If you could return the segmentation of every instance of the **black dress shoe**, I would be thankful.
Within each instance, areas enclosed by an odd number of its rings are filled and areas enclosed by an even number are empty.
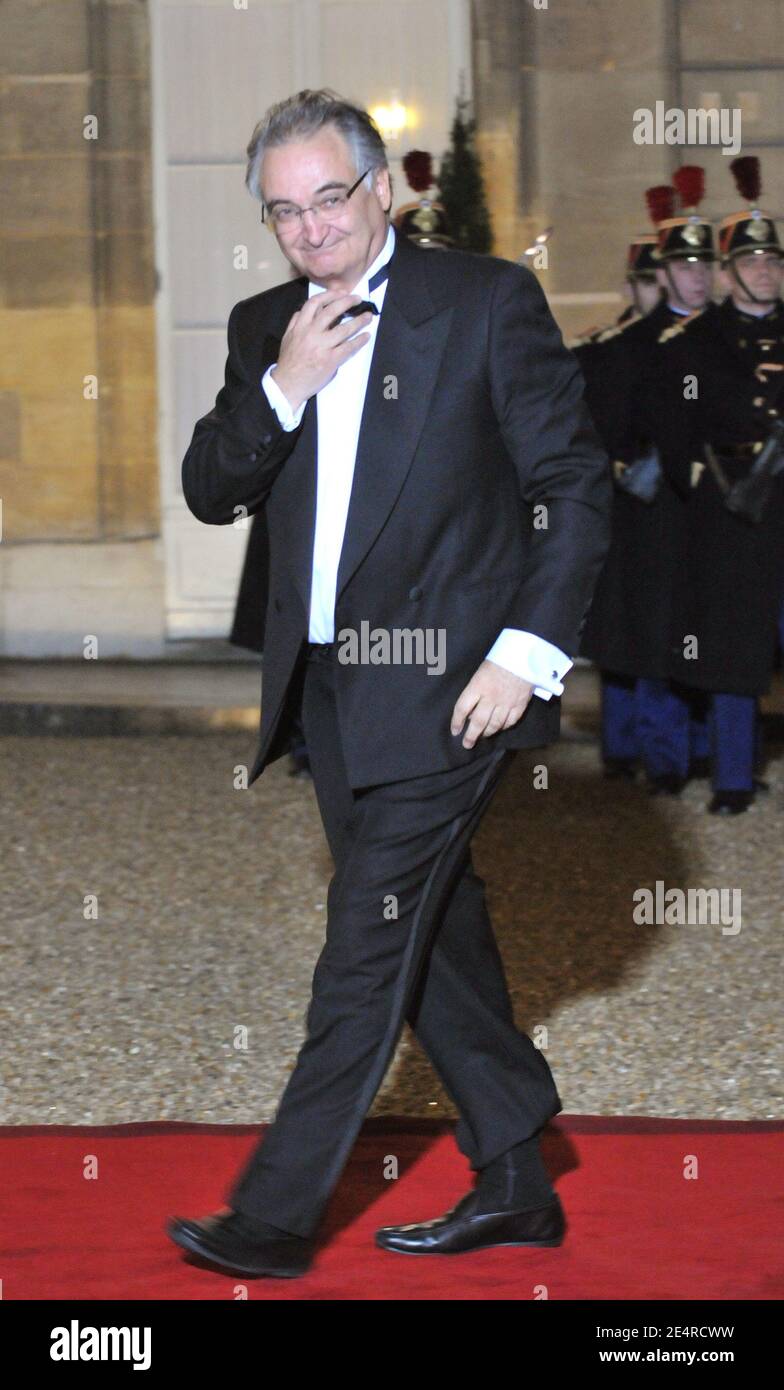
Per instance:
[[[297,1277],[307,1270],[313,1259],[314,1242],[310,1239],[282,1232],[276,1233],[274,1227],[266,1227],[270,1234],[264,1233],[266,1223],[258,1222],[258,1228],[241,1214],[233,1212],[227,1214],[211,1215],[199,1220],[175,1217],[167,1222],[167,1233],[178,1246],[224,1268],[246,1275],[268,1275],[285,1278]]]
[[[664,773],[648,778],[648,790],[651,795],[679,795],[685,784],[685,778],[675,773]]]
[[[735,815],[745,812],[754,800],[754,790],[730,790],[716,791],[708,807],[710,814],[729,815]]]
[[[474,1190],[465,1196],[443,1216],[427,1222],[380,1228],[375,1235],[376,1244],[382,1248],[402,1253],[417,1254],[431,1253],[442,1254],[462,1253],[500,1245],[552,1247],[561,1244],[566,1227],[565,1216],[558,1196],[543,1206],[521,1211],[483,1211],[478,1192]]]

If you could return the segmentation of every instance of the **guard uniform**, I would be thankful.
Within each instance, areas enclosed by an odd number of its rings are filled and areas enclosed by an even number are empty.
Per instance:
[[[666,477],[660,475],[655,495],[645,500],[625,487],[627,470],[639,470],[647,456],[649,471],[657,469],[655,450],[659,422],[646,397],[646,379],[652,358],[660,351],[660,343],[689,315],[662,301],[647,315],[621,330],[604,334],[596,346],[605,350],[601,363],[601,382],[594,385],[594,415],[611,459],[615,482],[611,544],[582,636],[581,653],[596,663],[602,672],[602,753],[606,769],[631,773],[638,758],[642,762],[652,791],[678,792],[692,768],[707,760],[708,737],[705,701],[688,689],[680,689],[671,680],[671,621],[674,585],[683,562],[686,539],[683,501]],[[694,215],[659,219],[655,264],[677,259],[714,260],[710,223]]]
[[[658,382],[651,387],[661,419],[662,462],[672,483],[685,500],[686,561],[679,573],[673,611],[670,675],[686,686],[710,694],[714,798],[711,811],[744,811],[754,795],[756,699],[768,690],[775,662],[778,620],[784,595],[784,474],[772,479],[766,505],[758,521],[729,509],[726,501],[734,485],[747,478],[772,424],[784,410],[784,345],[784,307],[779,303],[761,317],[741,311],[729,297],[721,306],[712,305],[672,336],[661,354]],[[774,222],[756,209],[725,220],[720,229],[720,249],[726,262],[744,250],[781,251]]]
[[[631,293],[631,302],[613,325],[591,329],[569,344],[579,361],[585,380],[585,399],[599,434],[608,450],[614,424],[617,398],[610,369],[616,332],[644,319],[641,287],[656,284],[656,263],[653,258],[658,239],[655,233],[645,233],[635,238],[628,247],[626,281]],[[617,671],[601,669],[601,742],[605,774],[633,776],[638,753],[638,745],[635,678]],[[646,198],[655,221],[655,209],[661,217],[672,213],[674,190],[667,185],[646,191]],[[622,505],[616,508],[614,498],[613,537],[622,525]]]

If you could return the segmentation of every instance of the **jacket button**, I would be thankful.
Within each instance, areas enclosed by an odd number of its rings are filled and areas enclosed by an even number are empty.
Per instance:
[[[257,461],[257,456],[256,452],[252,452],[249,456],[250,461],[253,462]]]
[[[422,595],[422,589],[418,586],[414,585],[409,591],[408,596],[409,600],[418,600]]]
[[[270,444],[272,437],[270,434],[265,434],[262,438],[262,444],[266,445]]]

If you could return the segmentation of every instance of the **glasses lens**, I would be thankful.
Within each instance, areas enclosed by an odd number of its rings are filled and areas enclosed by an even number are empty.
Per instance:
[[[265,212],[265,220],[279,231],[286,232],[293,231],[301,225],[302,210],[295,205],[280,204],[270,212]],[[344,211],[348,200],[345,192],[330,193],[316,201],[309,210],[314,212],[320,221],[332,222],[338,219]]]
[[[344,211],[347,201],[345,193],[335,193],[318,200],[314,205],[314,209],[322,220],[329,222],[335,220]]]

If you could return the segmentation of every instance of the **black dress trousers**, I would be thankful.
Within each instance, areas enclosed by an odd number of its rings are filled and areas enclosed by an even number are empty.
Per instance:
[[[226,1195],[230,1207],[302,1236],[313,1236],[391,1061],[406,1020],[410,1023],[460,1114],[455,1138],[472,1167],[481,1168],[507,1149],[538,1132],[562,1107],[550,1068],[529,1037],[516,1028],[504,972],[484,900],[484,885],[471,864],[470,840],[515,752],[492,747],[466,765],[402,781],[352,790],[345,773],[335,694],[337,647],[304,648],[302,715],[318,803],[336,870],[328,889],[326,939],[315,968],[304,1042],[272,1123]]]

